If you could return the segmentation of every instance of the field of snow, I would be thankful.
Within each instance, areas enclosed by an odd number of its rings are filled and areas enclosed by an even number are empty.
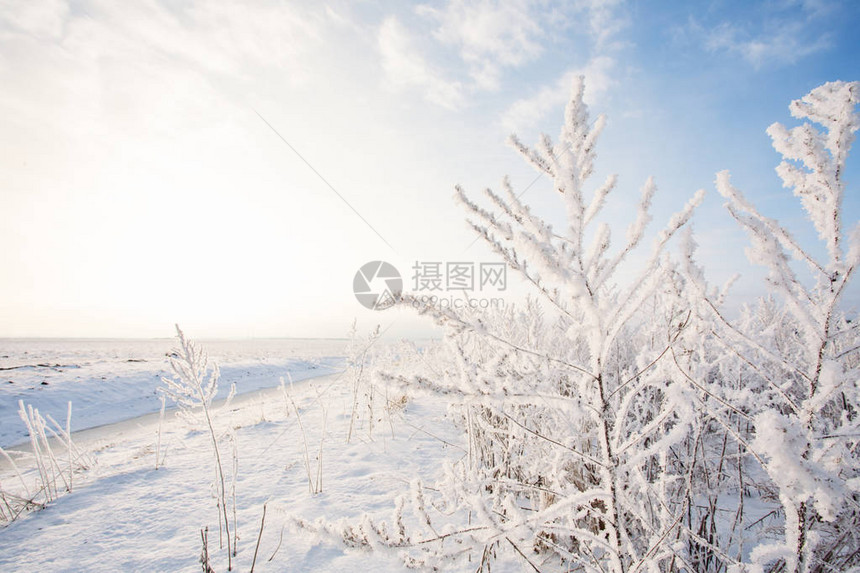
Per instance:
[[[169,373],[168,355],[175,345],[175,339],[146,340],[96,340],[8,339],[0,341],[0,448],[16,444],[26,439],[26,430],[17,413],[19,399],[65,423],[68,402],[73,401],[72,431],[121,421],[160,410],[160,401],[155,389],[162,385],[161,378]],[[202,341],[211,359],[221,367],[223,381],[219,394],[225,397],[231,383],[235,383],[237,395],[277,385],[279,377],[288,374],[296,381],[336,371],[341,367],[346,340],[263,339],[259,340],[222,340]]]
[[[171,342],[74,344],[56,341],[23,354],[26,341],[4,346],[4,364],[56,363],[62,366],[23,368],[5,371],[13,381],[0,397],[5,443],[18,440],[23,425],[16,412],[19,397],[39,408],[56,407],[64,421],[65,399],[73,400],[74,416],[97,411],[78,426],[127,418],[134,419],[74,433],[75,445],[91,457],[91,468],[75,472],[72,493],[64,493],[44,509],[28,513],[0,530],[0,571],[200,571],[201,529],[208,526],[210,563],[217,573],[227,570],[227,551],[219,548],[219,514],[213,488],[213,460],[209,435],[199,427],[191,428],[182,418],[167,414],[161,428],[161,467],[155,469],[159,415],[136,416],[159,406],[149,398],[168,365],[160,358]],[[393,406],[372,427],[363,421],[356,423],[349,444],[347,440],[353,405],[354,374],[348,370],[328,375],[340,363],[335,351],[343,352],[343,341],[301,341],[289,358],[280,358],[275,347],[239,351],[229,343],[204,345],[223,362],[221,387],[235,381],[241,394],[215,417],[219,433],[233,431],[238,472],[235,487],[238,542],[232,570],[249,571],[257,553],[254,571],[402,571],[403,563],[394,553],[357,551],[292,527],[295,519],[358,520],[365,514],[389,516],[397,496],[409,494],[411,483],[418,478],[432,484],[445,460],[461,459],[466,451],[462,436],[447,421],[444,399],[405,400],[391,396]],[[27,452],[17,454],[8,448],[28,482],[37,480]],[[0,485],[10,491],[20,486],[8,463],[0,462]],[[278,388],[278,378],[291,371],[293,384]],[[317,493],[310,492],[308,474],[320,482]],[[229,446],[224,454],[227,466],[233,463]],[[53,356],[48,347],[65,349]],[[92,395],[101,383],[109,388]],[[265,523],[260,536],[264,504],[266,509]],[[41,387],[42,375],[50,384]]]
[[[506,198],[488,191],[489,212],[457,188],[475,230],[559,312],[551,314],[538,302],[503,308],[441,308],[406,294],[401,300],[446,328],[440,345],[380,343],[379,330],[344,341],[211,341],[203,345],[223,369],[219,394],[200,351],[178,331],[178,351],[167,341],[0,341],[0,562],[0,571],[265,571],[400,571],[406,566],[434,571],[731,572],[860,573],[860,336],[855,312],[843,308],[843,294],[860,262],[860,233],[847,234],[841,222],[845,159],[859,125],[860,83],[828,82],[791,104],[792,114],[825,127],[772,125],[767,131],[784,160],[776,172],[793,189],[829,253],[821,260],[794,240],[786,227],[760,213],[731,183],[728,170],[717,174],[717,186],[731,213],[752,237],[751,258],[768,268],[772,296],[748,303],[735,319],[727,315],[723,292],[707,282],[695,256],[696,240],[683,230],[704,198],[700,190],[660,230],[652,255],[632,281],[619,269],[644,238],[655,186],[649,178],[621,251],[611,252],[609,225],[586,231],[617,181],[612,177],[590,197],[583,194],[604,120],[589,121],[581,77],[568,104],[558,145],[544,139],[534,150],[513,142],[529,162],[555,180],[569,217],[566,235],[557,235],[506,185]],[[162,417],[158,389],[169,365],[177,377],[164,383],[179,409]],[[808,265],[808,277],[797,275],[788,254]],[[682,246],[679,260],[665,250],[676,235]],[[220,400],[233,385],[239,394],[235,401]],[[71,424],[62,427],[71,401]]]

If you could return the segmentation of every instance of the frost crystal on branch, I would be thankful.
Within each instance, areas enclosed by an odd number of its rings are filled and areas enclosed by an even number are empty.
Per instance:
[[[851,563],[857,566],[858,538],[844,536],[839,531],[857,528],[857,489],[850,486],[860,474],[858,451],[860,400],[858,394],[858,339],[856,327],[840,308],[841,299],[856,269],[860,250],[857,231],[847,236],[842,227],[842,204],[845,192],[844,166],[860,120],[854,109],[860,100],[860,83],[830,82],[817,88],[790,106],[792,116],[819,124],[823,130],[808,122],[790,129],[775,123],[768,130],[776,150],[784,157],[776,170],[786,188],[792,188],[826,248],[826,258],[813,257],[779,222],[764,216],[731,185],[727,171],[717,175],[717,189],[727,200],[727,208],[751,237],[750,260],[768,268],[768,283],[777,298],[760,303],[758,316],[750,308],[737,324],[731,324],[718,314],[715,332],[743,362],[747,387],[757,395],[753,401],[738,393],[725,395],[746,412],[753,435],[747,445],[777,496],[784,516],[781,540],[760,541],[751,553],[751,570],[812,571],[839,570]],[[805,264],[810,276],[800,275],[790,264],[792,258]]]
[[[184,335],[183,331],[176,324],[178,347],[173,350],[170,357],[170,364],[174,374],[172,378],[164,377],[162,379],[166,386],[163,390],[179,407],[179,412],[186,420],[195,425],[200,422],[197,409],[210,436],[215,464],[215,485],[218,501],[219,519],[224,528],[227,543],[228,559],[228,570],[232,570],[232,559],[236,551],[235,541],[238,537],[234,528],[234,540],[231,539],[227,502],[226,476],[223,467],[219,444],[221,436],[216,429],[215,420],[217,412],[212,409],[213,401],[217,394],[220,371],[216,365],[209,366],[208,356],[203,348],[198,346]],[[231,385],[230,392],[222,408],[227,408],[235,392],[235,385]],[[235,486],[232,493],[235,510]],[[233,477],[235,481],[235,467]]]
[[[860,570],[860,328],[840,304],[860,258],[860,229],[847,234],[842,225],[846,159],[860,122],[856,113],[860,83],[826,83],[790,106],[795,118],[812,121],[791,129],[776,124],[767,131],[784,159],[776,172],[800,200],[826,250],[818,259],[776,220],[765,216],[732,185],[727,171],[717,174],[717,189],[726,199],[729,212],[751,236],[750,259],[768,268],[769,295],[730,319],[721,308],[731,282],[721,289],[711,288],[694,259],[696,243],[687,225],[704,192],[698,191],[656,235],[649,253],[642,246],[657,185],[649,178],[619,248],[612,244],[613,230],[598,219],[618,181],[614,175],[592,186],[596,142],[606,120],[589,121],[581,80],[575,84],[557,143],[544,135],[532,149],[512,136],[511,144],[533,168],[550,178],[567,217],[560,232],[531,211],[505,178],[500,192],[488,189],[477,199],[458,186],[455,192],[473,230],[536,291],[524,306],[499,309],[437,308],[405,295],[402,301],[447,328],[442,344],[413,364],[380,376],[387,382],[446,396],[450,415],[463,431],[464,456],[449,463],[433,488],[412,485],[410,516],[402,498],[388,522],[365,517],[360,524],[301,523],[302,527],[339,538],[349,545],[399,553],[408,566],[432,569],[489,571],[518,561],[526,570],[601,573],[818,573]],[[619,279],[621,265],[642,251],[637,274]],[[666,247],[682,231],[680,261],[672,260]]]
[[[684,505],[685,486],[678,465],[664,456],[665,450],[683,439],[693,416],[685,387],[672,387],[673,368],[664,356],[686,322],[675,291],[665,287],[673,270],[663,255],[667,243],[687,222],[704,195],[699,191],[656,237],[651,253],[631,281],[617,281],[618,268],[642,243],[656,184],[649,178],[621,249],[612,250],[610,226],[596,221],[618,179],[613,174],[589,194],[587,190],[594,167],[597,140],[606,123],[602,115],[592,123],[583,100],[584,86],[581,78],[575,83],[557,144],[545,136],[531,149],[512,136],[510,141],[528,163],[551,178],[568,219],[561,235],[522,203],[505,178],[502,194],[484,191],[492,209],[485,208],[458,187],[456,196],[469,214],[469,223],[516,272],[535,287],[549,307],[549,320],[534,300],[523,310],[508,309],[499,313],[425,309],[449,329],[449,353],[457,368],[442,380],[415,379],[418,383],[463,397],[459,412],[471,448],[467,460],[447,473],[441,503],[469,513],[486,534],[476,551],[498,542],[501,549],[591,571],[623,572],[672,560],[676,552],[660,542],[671,534]],[[654,501],[643,508],[643,499]]]

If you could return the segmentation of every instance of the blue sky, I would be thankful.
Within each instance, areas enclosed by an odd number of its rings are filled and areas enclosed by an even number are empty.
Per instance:
[[[395,263],[407,280],[414,261],[492,261],[492,255],[472,238],[451,198],[456,182],[475,193],[509,175],[516,189],[524,189],[535,175],[503,141],[512,130],[531,143],[542,131],[556,136],[573,77],[585,74],[591,112],[610,116],[599,146],[596,179],[618,172],[621,184],[605,215],[611,224],[624,225],[639,189],[649,174],[656,177],[655,228],[700,187],[709,195],[693,222],[709,277],[718,283],[738,270],[746,277],[736,286],[736,301],[761,293],[761,274],[744,263],[745,239],[725,213],[713,184],[716,171],[731,169],[735,183],[768,214],[782,219],[809,245],[816,239],[773,171],[779,160],[764,131],[775,120],[794,126],[786,106],[827,80],[860,80],[859,4],[827,1],[721,2],[530,1],[488,2],[256,2],[0,0],[0,191],[3,213],[0,235],[0,336],[171,336],[174,321],[196,336],[342,336],[356,316],[364,326],[380,323],[393,335],[426,335],[426,324],[412,316],[365,311],[352,296],[352,276],[365,261],[381,259]],[[548,219],[559,220],[557,199],[541,179],[523,196]],[[371,230],[256,114],[262,115],[376,230]],[[846,199],[846,224],[855,222],[860,211],[855,192]],[[851,160],[848,181],[858,181],[857,160]],[[512,285],[512,301],[523,291]]]

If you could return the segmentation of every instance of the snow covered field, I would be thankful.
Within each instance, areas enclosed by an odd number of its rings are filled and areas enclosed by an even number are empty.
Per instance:
[[[64,421],[65,399],[73,400],[73,419],[88,416],[77,427],[136,417],[131,423],[114,424],[75,434],[75,445],[92,457],[92,467],[75,473],[73,488],[42,510],[29,513],[0,530],[0,571],[200,571],[201,529],[208,527],[211,565],[218,572],[227,570],[226,550],[218,550],[218,511],[212,488],[212,458],[208,433],[188,427],[182,419],[167,414],[161,432],[161,468],[154,469],[159,415],[135,417],[159,407],[152,394],[167,366],[161,358],[171,342],[82,342],[56,341],[33,344],[24,356],[27,340],[4,344],[4,364],[56,363],[63,366],[22,368],[4,371],[13,380],[1,398],[4,443],[18,441],[23,425],[16,412],[18,398],[41,409],[55,408]],[[235,381],[241,394],[216,418],[219,431],[233,430],[238,471],[236,485],[237,556],[233,559],[234,570],[248,571],[252,564],[265,503],[266,515],[254,571],[402,571],[404,565],[393,555],[346,551],[343,546],[297,533],[290,525],[293,518],[320,519],[358,518],[365,513],[390,514],[396,496],[409,493],[410,483],[418,477],[433,482],[443,460],[460,458],[466,453],[461,438],[445,420],[445,400],[399,403],[375,430],[358,423],[349,444],[346,440],[351,418],[353,378],[344,372],[329,375],[341,362],[335,354],[343,353],[344,341],[263,342],[259,344],[219,342],[205,346],[223,361],[221,387]],[[10,491],[21,487],[7,462],[0,464],[0,483]],[[304,459],[307,442],[313,478],[322,477],[321,492],[311,494]],[[13,454],[27,480],[35,479],[28,456]],[[278,378],[290,372],[295,383],[278,389]],[[301,418],[300,422],[290,400],[294,400]]]
[[[0,341],[0,447],[10,446],[26,439],[26,431],[17,414],[20,399],[59,420],[65,421],[68,401],[73,401],[72,431],[124,420],[160,410],[160,401],[155,389],[162,385],[161,378],[169,373],[168,355],[175,345],[175,339],[146,340],[94,340],[8,339]],[[288,372],[294,381],[335,371],[340,368],[346,340],[319,340],[265,339],[232,341],[224,340],[204,341],[210,356],[222,369],[221,395],[226,395],[230,383],[235,383],[238,395],[279,384],[277,379]]]
[[[841,222],[845,159],[859,125],[860,83],[829,82],[792,103],[792,114],[824,126],[769,127],[775,148],[785,159],[776,172],[795,192],[828,251],[823,259],[804,249],[780,223],[764,216],[732,185],[728,171],[717,173],[717,186],[734,218],[752,237],[750,257],[769,269],[770,297],[749,301],[736,318],[726,313],[724,290],[709,284],[696,257],[696,240],[687,226],[703,197],[701,190],[679,209],[656,236],[652,253],[631,281],[620,269],[630,253],[640,252],[656,187],[649,178],[620,252],[611,252],[609,225],[591,226],[617,181],[612,176],[590,196],[583,193],[605,118],[589,121],[582,79],[575,83],[558,145],[545,138],[533,149],[512,141],[527,160],[554,180],[570,220],[564,236],[533,214],[506,180],[504,197],[487,189],[490,211],[458,187],[473,227],[515,271],[538,288],[542,300],[504,308],[444,307],[404,292],[397,303],[430,317],[446,331],[439,344],[383,343],[379,329],[341,341],[202,342],[222,372],[178,328],[174,351],[159,343],[8,341],[2,351],[1,438],[11,446],[0,450],[0,570],[33,571],[268,571],[515,571],[763,573],[860,573],[860,332],[855,311],[844,307],[843,296],[860,262],[860,232],[847,233]],[[178,409],[163,418],[156,389],[160,384]],[[786,251],[809,266],[807,280],[798,277]],[[222,398],[232,386],[240,393],[235,402]],[[676,236],[681,253],[668,252]]]

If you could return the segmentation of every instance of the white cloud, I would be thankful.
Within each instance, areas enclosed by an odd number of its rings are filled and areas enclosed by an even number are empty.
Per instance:
[[[0,83],[11,87],[0,92],[0,105],[22,121],[86,139],[83,134],[109,132],[115,137],[146,137],[153,132],[180,132],[200,125],[213,109],[224,109],[243,97],[244,81],[251,77],[271,74],[275,81],[297,85],[313,73],[312,55],[321,45],[320,28],[325,15],[278,3],[259,5],[253,10],[240,5],[194,0],[179,7],[152,0],[122,4],[108,0],[90,0],[71,9],[65,2],[21,2],[14,6],[7,0],[8,11],[0,10],[0,72]]]
[[[808,14],[811,16],[816,17],[827,15],[835,11],[839,8],[839,4],[838,0],[784,0],[784,7],[789,8],[794,6],[798,6]]]
[[[483,90],[496,90],[506,68],[516,69],[536,60],[544,53],[546,44],[561,40],[571,31],[585,34],[589,39],[590,45],[581,47],[583,52],[600,55],[615,49],[618,35],[630,22],[620,9],[625,0],[583,0],[556,2],[549,0],[449,0],[441,9],[422,5],[416,12],[434,19],[439,24],[432,35],[443,45],[455,47],[466,66],[475,88]]]
[[[615,63],[613,59],[607,56],[598,56],[582,68],[569,70],[562,75],[555,83],[543,87],[534,95],[528,98],[519,100],[512,104],[502,116],[502,123],[505,128],[514,132],[532,128],[551,112],[566,103],[570,95],[570,90],[575,77],[584,76],[586,88],[585,99],[587,103],[592,104],[599,96],[607,91],[613,84],[610,73]]]
[[[377,241],[252,114],[257,108],[388,237],[398,234],[417,244],[421,222],[428,222],[423,199],[446,186],[466,158],[492,156],[476,138],[462,137],[483,126],[503,97],[489,97],[486,105],[453,117],[441,110],[415,115],[380,90],[379,74],[410,98],[416,95],[447,108],[464,108],[467,96],[490,88],[515,69],[535,63],[528,71],[550,83],[541,59],[553,48],[576,46],[573,56],[579,64],[594,54],[590,18],[573,19],[572,4],[478,4],[472,9],[457,1],[451,5],[467,14],[474,26],[442,28],[440,21],[410,9],[388,19],[336,0],[330,7],[300,1],[262,0],[245,5],[217,0],[140,0],[125,4],[113,0],[0,0],[0,173],[3,174],[6,224],[0,225],[0,253],[7,279],[0,285],[0,314],[14,308],[3,326],[7,335],[28,324],[36,303],[18,304],[23,296],[59,307],[92,305],[91,330],[124,322],[131,315],[113,312],[117,308],[140,308],[134,316],[143,322],[182,307],[176,292],[202,291],[212,268],[220,268],[225,260],[244,261],[242,267],[207,291],[205,299],[187,295],[201,314],[228,311],[251,277],[277,291],[286,284],[294,301],[312,294],[294,282],[284,268],[353,269]],[[557,102],[564,103],[572,75],[582,70],[589,77],[589,94],[610,84],[608,57],[570,74],[509,111],[533,122]],[[200,260],[183,265],[167,257],[180,242],[206,243]],[[447,200],[429,207],[441,226],[451,220]],[[273,245],[294,266],[270,265]],[[497,173],[496,165],[467,166],[476,179],[481,171]],[[321,285],[328,299],[341,296],[340,285]],[[254,297],[260,309],[277,304],[278,297]],[[404,134],[429,134],[408,146],[402,144]],[[436,229],[426,243],[436,250],[441,235]],[[452,223],[450,235],[455,243],[462,225]],[[574,25],[576,37],[568,42],[566,35]]]
[[[46,0],[42,1],[22,0],[0,0],[0,14],[4,14],[3,18],[15,28],[38,37],[47,38],[57,38],[62,35],[64,24],[69,12],[68,4],[62,0]]]
[[[486,0],[471,2],[464,0],[451,0],[443,10],[423,6],[418,13],[432,16],[440,23],[433,35],[444,44],[456,46],[463,61],[467,64],[471,78],[479,89],[497,89],[502,68],[520,66],[536,58],[543,51],[539,39],[542,29],[537,20],[534,3],[527,0],[506,1]]]
[[[98,47],[103,57],[170,59],[203,70],[219,73],[240,73],[250,66],[276,68],[286,65],[298,69],[303,54],[320,41],[321,13],[300,10],[290,5],[260,4],[251,8],[241,4],[194,1],[175,10],[155,1],[128,4],[101,0],[94,0],[91,10],[98,24],[87,30],[87,35],[76,39]],[[120,53],[110,53],[114,48]]]
[[[274,308],[295,289],[295,301],[313,294],[286,269],[341,264],[336,258],[369,242],[360,232],[346,248],[336,244],[336,233],[322,233],[308,249],[304,240],[329,223],[336,229],[358,229],[362,223],[343,211],[326,212],[331,196],[300,194],[318,183],[252,112],[257,107],[328,174],[324,158],[312,151],[327,146],[319,132],[339,133],[333,124],[356,104],[346,96],[344,72],[330,63],[348,49],[351,31],[333,27],[323,7],[275,0],[248,6],[230,2],[143,0],[125,3],[106,0],[66,2],[5,2],[0,9],[0,174],[3,181],[4,224],[0,226],[0,263],[5,273],[0,285],[0,311],[3,335],[32,332],[32,317],[43,308],[88,309],[86,321],[69,327],[56,324],[47,328],[79,328],[77,335],[105,333],[124,324],[156,324],[185,301],[202,314],[229,321],[230,304]],[[364,43],[343,66],[371,66],[376,62]],[[173,256],[181,244],[193,245],[194,256]],[[282,292],[258,297],[259,284]],[[340,294],[333,280],[328,295]],[[364,86],[359,84],[348,95],[355,96]]]
[[[616,41],[618,35],[629,23],[629,19],[618,9],[623,5],[623,0],[580,0],[576,4],[579,10],[587,14],[591,36],[594,40],[596,51],[602,51],[611,47],[612,43]]]
[[[578,55],[580,61],[589,58],[595,62],[601,62],[620,47],[619,34],[630,22],[622,9],[626,0],[446,0],[439,3],[420,5],[414,10],[418,18],[404,19],[391,16],[385,20],[379,31],[379,45],[385,71],[394,85],[420,87],[427,89],[427,99],[449,108],[461,107],[469,94],[498,90],[505,74],[530,64],[538,65],[550,46]]]
[[[732,24],[724,23],[709,32],[705,40],[705,47],[711,51],[726,51],[740,56],[757,69],[772,64],[781,65],[794,63],[800,59],[830,47],[830,39],[826,34],[810,39],[803,36],[803,22],[794,21],[781,26],[773,32],[753,36],[741,28]]]
[[[382,59],[383,68],[389,81],[396,87],[405,88],[418,88],[424,90],[426,99],[449,109],[457,109],[463,102],[462,85],[458,82],[446,79],[439,70],[435,68],[423,58],[411,41],[407,31],[397,18],[392,16],[385,20],[379,30],[378,44]]]
[[[838,7],[828,0],[785,0],[758,7],[751,6],[748,12],[733,14],[731,20],[725,20],[709,25],[690,19],[683,36],[696,40],[707,50],[714,53],[721,52],[741,57],[755,68],[793,64],[806,57],[831,47],[832,37],[828,31],[828,20],[838,16]]]

